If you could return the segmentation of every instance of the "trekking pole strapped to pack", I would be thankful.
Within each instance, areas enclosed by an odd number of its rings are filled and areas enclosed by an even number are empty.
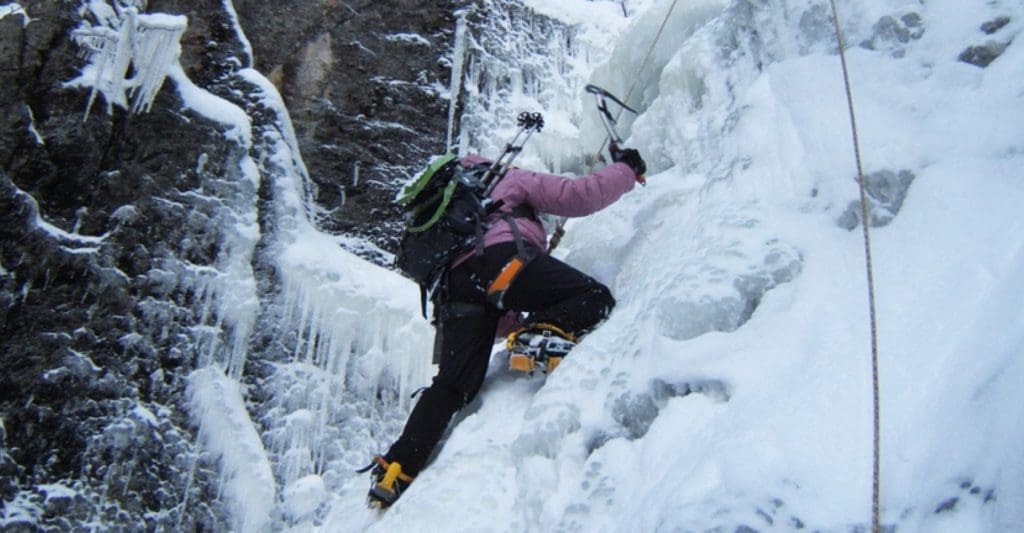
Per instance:
[[[540,132],[544,125],[543,116],[538,112],[533,113],[523,112],[517,117],[517,124],[520,128],[512,139],[507,143],[503,152],[499,158],[494,161],[483,178],[486,188],[484,194],[487,198],[506,173],[512,162],[521,152],[526,142],[534,132]]]

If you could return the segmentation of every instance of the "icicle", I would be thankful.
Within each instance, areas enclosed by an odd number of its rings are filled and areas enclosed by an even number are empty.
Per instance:
[[[139,15],[138,10],[145,7],[145,1],[134,1],[127,5],[115,4],[115,12],[96,17],[105,25],[91,26],[77,29],[73,33],[74,40],[87,51],[90,63],[83,71],[83,75],[70,84],[78,83],[92,87],[84,115],[87,119],[98,92],[103,94],[107,104],[107,112],[111,113],[111,105],[116,104],[135,113],[148,111],[172,64],[177,61],[180,39],[187,25],[187,17],[158,14]],[[125,79],[130,66],[134,66],[135,75],[129,80]],[[132,92],[132,101],[129,109],[126,91]]]
[[[453,53],[453,58],[452,71],[450,85],[450,98],[448,114],[448,122],[446,142],[447,149],[451,150],[453,140],[455,116],[462,83],[464,61],[466,48],[466,32],[467,26],[465,13],[462,13],[457,20],[456,25],[455,41]]]
[[[148,112],[166,76],[171,63],[177,61],[180,49],[179,41],[187,26],[187,19],[183,16],[155,15],[143,15],[138,17],[138,29],[137,36],[133,41],[133,58],[136,74],[131,81],[132,102],[131,113]]]

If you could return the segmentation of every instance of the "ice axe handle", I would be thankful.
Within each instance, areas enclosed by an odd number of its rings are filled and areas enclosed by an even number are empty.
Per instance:
[[[609,143],[609,151],[614,162],[617,158],[616,154],[621,150],[615,141]],[[637,174],[635,180],[642,186],[646,187],[647,182],[645,176],[641,174]]]

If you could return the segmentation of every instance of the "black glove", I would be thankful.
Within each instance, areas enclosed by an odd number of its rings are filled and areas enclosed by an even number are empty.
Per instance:
[[[626,164],[634,171],[637,176],[643,176],[646,171],[646,165],[644,161],[637,150],[629,148],[621,149],[616,149],[610,150],[613,162],[621,162]]]

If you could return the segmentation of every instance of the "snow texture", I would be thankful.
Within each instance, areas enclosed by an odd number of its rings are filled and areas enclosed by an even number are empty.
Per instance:
[[[480,398],[461,412],[436,458],[386,515],[365,509],[366,477],[352,473],[398,436],[414,390],[430,382],[430,332],[412,283],[340,249],[338,238],[315,230],[311,188],[281,97],[263,76],[247,68],[238,73],[277,116],[274,127],[260,130],[241,111],[192,86],[174,61],[167,70],[188,107],[228,125],[241,146],[266,155],[244,161],[238,175],[251,186],[268,185],[271,228],[257,228],[252,201],[232,203],[228,251],[205,291],[212,312],[233,334],[190,379],[190,399],[202,446],[220,459],[225,494],[239,531],[657,531],[864,530],[870,523],[872,411],[868,316],[863,244],[844,213],[859,196],[842,76],[828,3],[820,0],[678,2],[668,1],[488,2],[488,7],[505,9],[480,36],[467,35],[463,95],[460,150],[497,155],[519,112],[543,110],[548,124],[519,159],[522,166],[585,173],[605,136],[584,86],[594,82],[629,99],[641,114],[621,120],[619,133],[649,161],[648,185],[588,219],[571,221],[558,256],[610,285],[619,302],[608,322],[583,340],[552,376],[514,377],[496,356]],[[1024,6],[1001,0],[861,0],[837,2],[845,34],[865,173],[876,178],[872,220],[881,363],[882,419],[882,523],[902,531],[1023,531],[1022,383],[1024,379],[1024,222],[1023,47],[1020,43]],[[279,322],[291,341],[264,384],[269,397],[255,422],[245,408],[241,371],[258,311],[251,266],[255,240],[263,235],[280,277]],[[98,54],[84,76],[110,103],[124,100],[121,71],[131,10],[105,13],[94,0]],[[998,54],[984,65],[960,59],[965,50],[994,41]],[[665,16],[667,30],[646,56]]]
[[[842,216],[859,195],[843,82],[828,2],[809,0],[679,2],[642,72],[646,52],[672,1],[632,3],[604,2],[528,3],[566,26],[542,34],[542,18],[494,19],[507,56],[483,40],[469,58],[462,148],[497,154],[504,122],[520,111],[544,110],[552,126],[533,140],[520,162],[553,170],[586,170],[585,155],[600,145],[604,132],[581,86],[591,81],[623,96],[638,79],[630,101],[641,113],[620,123],[621,131],[649,162],[648,185],[588,219],[571,221],[559,256],[610,285],[619,302],[614,314],[546,380],[513,377],[496,357],[480,399],[462,413],[439,454],[395,507],[382,516],[361,508],[368,481],[359,476],[329,497],[326,517],[299,529],[330,531],[663,531],[862,530],[870,525],[872,411],[869,330],[863,243]],[[864,168],[874,188],[872,222],[881,355],[882,524],[903,531],[1022,531],[1022,393],[1024,340],[1024,244],[1019,207],[1024,199],[1021,86],[1024,48],[1018,44],[1024,10],[1015,2],[869,0],[837,3],[846,38]],[[960,59],[961,52],[995,37],[1008,46],[986,68]],[[553,35],[544,57],[515,55],[542,35]]]
[[[203,448],[219,459],[222,478],[222,491],[230,509],[235,529],[239,531],[260,531],[268,528],[270,524],[270,514],[275,502],[275,484],[271,467],[258,433],[250,421],[243,401],[239,383],[212,367],[205,367],[192,373],[189,380],[190,409],[202,422],[199,428],[199,441]]]

